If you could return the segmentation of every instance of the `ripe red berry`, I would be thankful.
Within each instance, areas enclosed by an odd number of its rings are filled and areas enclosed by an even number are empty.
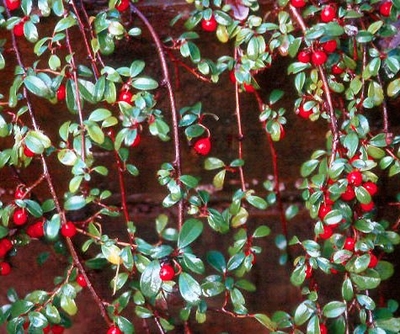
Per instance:
[[[347,177],[348,183],[352,185],[357,187],[361,185],[362,183],[362,174],[360,171],[356,170],[355,170],[351,172],[347,175]]]
[[[303,50],[299,52],[297,58],[299,62],[304,63],[309,63],[311,59],[310,52]]]
[[[21,185],[17,187],[14,194],[14,198],[17,199],[21,199],[25,197],[25,191],[22,185]]]
[[[140,144],[141,140],[141,137],[139,133],[138,132],[134,140],[131,145],[131,147],[136,147]]]
[[[305,277],[308,279],[312,277],[312,273],[313,269],[311,265],[309,264],[307,264],[305,270]]]
[[[298,109],[296,110],[296,114],[302,118],[307,119],[311,118],[310,117],[313,113],[312,109],[308,110],[305,110],[303,105],[300,105]]]
[[[210,16],[212,17],[208,20],[204,19],[202,19],[201,24],[203,30],[208,32],[212,32],[216,31],[218,24],[214,16]]]
[[[18,208],[14,211],[13,216],[13,220],[14,224],[20,226],[20,225],[24,225],[27,221],[28,217],[28,215],[25,209],[21,208]]]
[[[28,227],[26,231],[27,235],[31,237],[32,238],[40,238],[44,236],[44,223],[43,221],[39,221],[29,226]]]
[[[52,326],[48,325],[44,328],[43,329],[43,334],[47,334],[50,333],[51,329],[51,327]]]
[[[313,65],[318,66],[320,66],[324,64],[327,60],[327,56],[325,52],[320,50],[316,50],[318,51],[313,52],[311,56],[311,60]]]
[[[373,210],[375,206],[374,202],[372,201],[366,204],[361,203],[360,205],[361,209],[365,212],[369,212]]]
[[[392,2],[390,1],[386,1],[382,3],[379,8],[379,11],[381,15],[386,17],[390,16],[390,14],[392,7]]]
[[[323,232],[320,234],[319,235],[320,238],[324,240],[329,239],[333,234],[333,230],[330,226],[326,225],[324,225],[323,228]]]
[[[347,237],[344,242],[343,248],[346,250],[353,251],[355,246],[355,242],[354,238],[348,237]]]
[[[56,324],[54,324],[51,328],[52,333],[55,334],[62,334],[64,332],[65,328],[63,326]]]
[[[331,211],[332,211],[332,206],[324,203],[323,202],[320,206],[318,213],[318,218],[319,216],[320,220],[323,220],[327,214]]]
[[[61,84],[58,89],[56,93],[57,100],[59,100],[60,101],[65,99],[66,97],[66,88],[64,84]]]
[[[370,261],[368,265],[369,268],[375,268],[377,266],[378,262],[378,258],[372,253],[370,253]]]
[[[330,53],[334,52],[337,48],[337,41],[335,40],[330,40],[322,44],[323,50],[328,53]]]
[[[332,73],[336,75],[339,75],[343,73],[344,71],[345,70],[338,65],[339,64],[334,64],[331,69]]]
[[[36,154],[32,151],[26,146],[24,146],[23,151],[24,155],[29,158],[33,158],[35,155]]]
[[[291,0],[291,5],[296,8],[301,8],[305,6],[306,4],[305,0]]]
[[[110,326],[107,332],[107,334],[122,334],[122,332],[116,325],[112,325],[111,328]]]
[[[122,12],[129,8],[129,0],[120,0],[118,5],[115,6],[115,7],[118,11]]]
[[[16,37],[20,37],[24,35],[24,24],[26,23],[22,20],[16,24],[13,28],[13,32]]]
[[[371,196],[374,196],[378,191],[378,186],[374,183],[370,181],[366,182],[362,185],[368,192]]]
[[[328,334],[328,330],[326,325],[321,323],[319,326],[320,328],[319,327],[320,331],[320,334]]]
[[[13,246],[10,240],[5,238],[0,240],[0,257],[4,257],[13,247]]]
[[[122,90],[119,94],[118,98],[118,102],[125,102],[130,104],[132,101],[133,94],[128,90]]]
[[[253,85],[247,83],[243,83],[243,87],[246,92],[251,93],[255,92],[255,89]]]
[[[174,269],[171,265],[167,264],[163,264],[165,265],[162,265],[160,270],[159,275],[162,281],[167,281],[172,280],[175,275],[175,273]]]
[[[11,11],[12,10],[14,10],[19,8],[21,4],[21,0],[5,0],[5,4],[7,8]]]
[[[333,21],[336,17],[336,11],[334,7],[330,5],[328,5],[324,7],[321,12],[321,21],[325,23],[327,23]]]
[[[229,77],[230,81],[234,84],[237,82],[235,74],[235,71],[233,70],[232,69],[229,73]]]
[[[207,138],[202,138],[196,141],[194,145],[194,150],[199,154],[204,156],[208,154],[210,154],[209,153],[211,149],[211,142],[209,137],[205,137]]]
[[[61,233],[64,237],[68,237],[70,238],[74,236],[77,232],[75,225],[71,222],[66,222],[68,223],[63,224],[61,228]]]
[[[82,274],[78,274],[76,278],[76,280],[77,284],[83,288],[87,287],[87,283],[83,275]]]
[[[9,275],[11,272],[11,265],[10,267],[9,263],[5,262],[1,262],[0,265],[0,275],[3,276]]]
[[[345,201],[352,201],[356,196],[353,186],[349,185],[348,185],[345,191],[341,195],[341,199]]]

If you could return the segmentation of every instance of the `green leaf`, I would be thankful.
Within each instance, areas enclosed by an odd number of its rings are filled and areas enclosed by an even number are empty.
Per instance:
[[[296,325],[300,326],[310,319],[311,316],[316,312],[314,303],[308,300],[307,300],[303,302],[296,308],[294,316],[294,321]]]
[[[41,79],[38,77],[33,75],[29,75],[25,77],[24,82],[25,87],[32,93],[37,96],[42,97],[49,98],[52,94],[52,92],[48,85]]]
[[[181,295],[186,302],[192,305],[196,305],[200,303],[200,298],[202,294],[201,286],[200,285],[193,277],[188,274],[184,272],[179,275],[179,290],[181,294]]]
[[[336,318],[343,314],[346,310],[346,305],[344,302],[336,301],[331,301],[323,307],[323,314],[328,318]]]
[[[144,296],[151,298],[155,297],[158,293],[162,285],[162,281],[159,275],[160,269],[160,265],[158,260],[154,260],[147,265],[145,269],[140,278],[140,289]]]
[[[343,281],[342,286],[342,290],[341,288],[343,298],[344,300],[349,302],[350,301],[354,298],[354,292],[353,285],[350,279],[348,278],[347,278]]]
[[[271,230],[268,226],[263,225],[258,227],[257,228],[253,233],[253,238],[260,238],[268,236],[270,234]]]
[[[223,161],[217,158],[209,157],[211,158],[207,158],[204,163],[204,168],[207,170],[213,170],[225,167],[225,165]]]
[[[226,174],[226,170],[224,169],[223,169],[216,174],[213,179],[213,184],[216,189],[219,190],[223,188],[225,178]]]
[[[67,199],[64,204],[64,209],[68,211],[72,211],[81,209],[82,208],[86,205],[86,201],[84,197],[79,195],[75,196],[73,196]]]
[[[11,312],[11,316],[14,318],[29,312],[35,305],[35,304],[29,301],[23,300],[17,300],[12,304],[10,312]]]
[[[381,279],[378,272],[372,269],[368,269],[364,272],[359,274],[355,273],[351,273],[350,276],[351,279],[358,288],[358,289],[362,290],[373,289],[379,286],[381,282]]]
[[[180,249],[187,247],[189,245],[200,236],[203,230],[203,224],[201,221],[191,218],[193,219],[189,219],[183,224],[182,228],[179,233],[177,245]]]
[[[59,20],[56,25],[54,29],[54,33],[60,32],[69,28],[75,25],[76,23],[76,19],[70,15]]]
[[[189,188],[193,188],[197,187],[198,183],[198,179],[190,175],[183,175],[180,177],[180,181],[184,184]]]
[[[74,299],[67,296],[63,294],[61,297],[60,304],[61,308],[69,315],[72,316],[76,314],[78,310]]]
[[[261,197],[252,195],[248,195],[247,197],[246,195],[246,201],[253,206],[260,210],[265,210],[268,206],[267,202],[263,199]]]
[[[400,91],[400,78],[398,79],[396,79],[390,82],[387,88],[387,93],[389,97],[392,97],[397,96]]]
[[[133,83],[132,81],[132,86],[137,89],[142,90],[153,90],[157,88],[158,88],[158,83],[154,79],[142,77],[140,78],[134,79]]]
[[[211,251],[207,253],[207,261],[213,268],[222,273],[225,273],[227,268],[226,266],[226,262],[224,257],[221,252],[215,251]]]

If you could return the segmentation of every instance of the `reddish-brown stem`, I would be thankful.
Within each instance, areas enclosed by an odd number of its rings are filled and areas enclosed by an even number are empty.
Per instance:
[[[96,80],[99,76],[99,71],[96,64],[96,60],[94,56],[93,55],[92,50],[89,43],[85,32],[85,28],[79,15],[79,13],[74,1],[71,1],[70,3],[76,15],[76,19],[78,24],[79,29],[83,38],[84,43],[86,50],[86,52],[91,63],[91,66],[94,73]],[[87,18],[87,14],[83,5],[82,4],[82,9],[85,15],[86,20],[88,21]],[[92,28],[88,30],[92,33]]]
[[[241,116],[240,100],[238,83],[236,81],[235,83],[235,112],[237,120],[238,134],[238,155],[239,159],[243,159],[243,140],[244,136],[242,127]],[[241,165],[238,169],[239,171],[241,186],[242,191],[246,191],[246,186],[243,167]],[[235,48],[235,60],[237,60],[238,55],[237,48]]]
[[[280,178],[278,162],[278,155],[273,141],[270,135],[267,132],[267,138],[270,151],[272,159],[274,179],[275,184],[274,188],[277,199],[278,207],[280,214],[280,218],[281,222],[282,232],[287,242],[289,240],[288,231],[288,224],[283,204],[282,195],[280,189]],[[262,112],[263,108],[263,103],[258,93],[255,91],[255,96],[257,100],[260,113]]]
[[[145,25],[152,37],[156,45],[156,49],[159,57],[164,78],[163,83],[167,88],[171,111],[173,131],[173,136],[175,155],[175,159],[174,164],[176,171],[176,178],[179,179],[182,173],[180,150],[180,146],[179,133],[178,129],[179,127],[178,116],[176,108],[175,98],[169,74],[169,70],[167,64],[166,59],[161,41],[153,27],[148,20],[139,9],[131,3],[130,4],[132,12],[136,14]],[[184,209],[182,199],[178,204],[178,228],[181,229],[183,222],[183,213]]]

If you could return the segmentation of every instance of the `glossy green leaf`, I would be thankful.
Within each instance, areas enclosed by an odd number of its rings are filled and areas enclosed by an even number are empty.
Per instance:
[[[184,272],[179,275],[179,290],[181,295],[186,302],[192,305],[196,305],[200,302],[200,298],[202,294],[201,287],[199,283],[191,276]]]
[[[143,295],[150,298],[155,297],[158,293],[161,287],[162,281],[159,274],[160,270],[160,266],[159,261],[156,260],[149,263],[146,267],[140,278],[140,288]]]
[[[180,231],[177,244],[178,248],[182,249],[188,246],[200,236],[203,230],[203,224],[201,221],[191,218],[193,219],[188,219],[183,225]]]

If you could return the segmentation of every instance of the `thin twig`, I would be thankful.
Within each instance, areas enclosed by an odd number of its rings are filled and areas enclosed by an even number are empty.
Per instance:
[[[175,154],[175,159],[174,163],[176,170],[176,176],[178,180],[182,173],[181,161],[180,152],[180,144],[178,127],[179,125],[174,93],[172,87],[167,64],[161,41],[153,27],[148,20],[139,9],[131,3],[130,4],[132,12],[136,14],[142,21],[145,25],[149,31],[156,45],[157,52],[159,57],[164,78],[163,83],[166,87],[168,91],[168,95],[170,103],[171,112],[172,116],[173,130],[173,135]],[[181,200],[178,204],[178,228],[181,229],[183,222],[183,201]]]

